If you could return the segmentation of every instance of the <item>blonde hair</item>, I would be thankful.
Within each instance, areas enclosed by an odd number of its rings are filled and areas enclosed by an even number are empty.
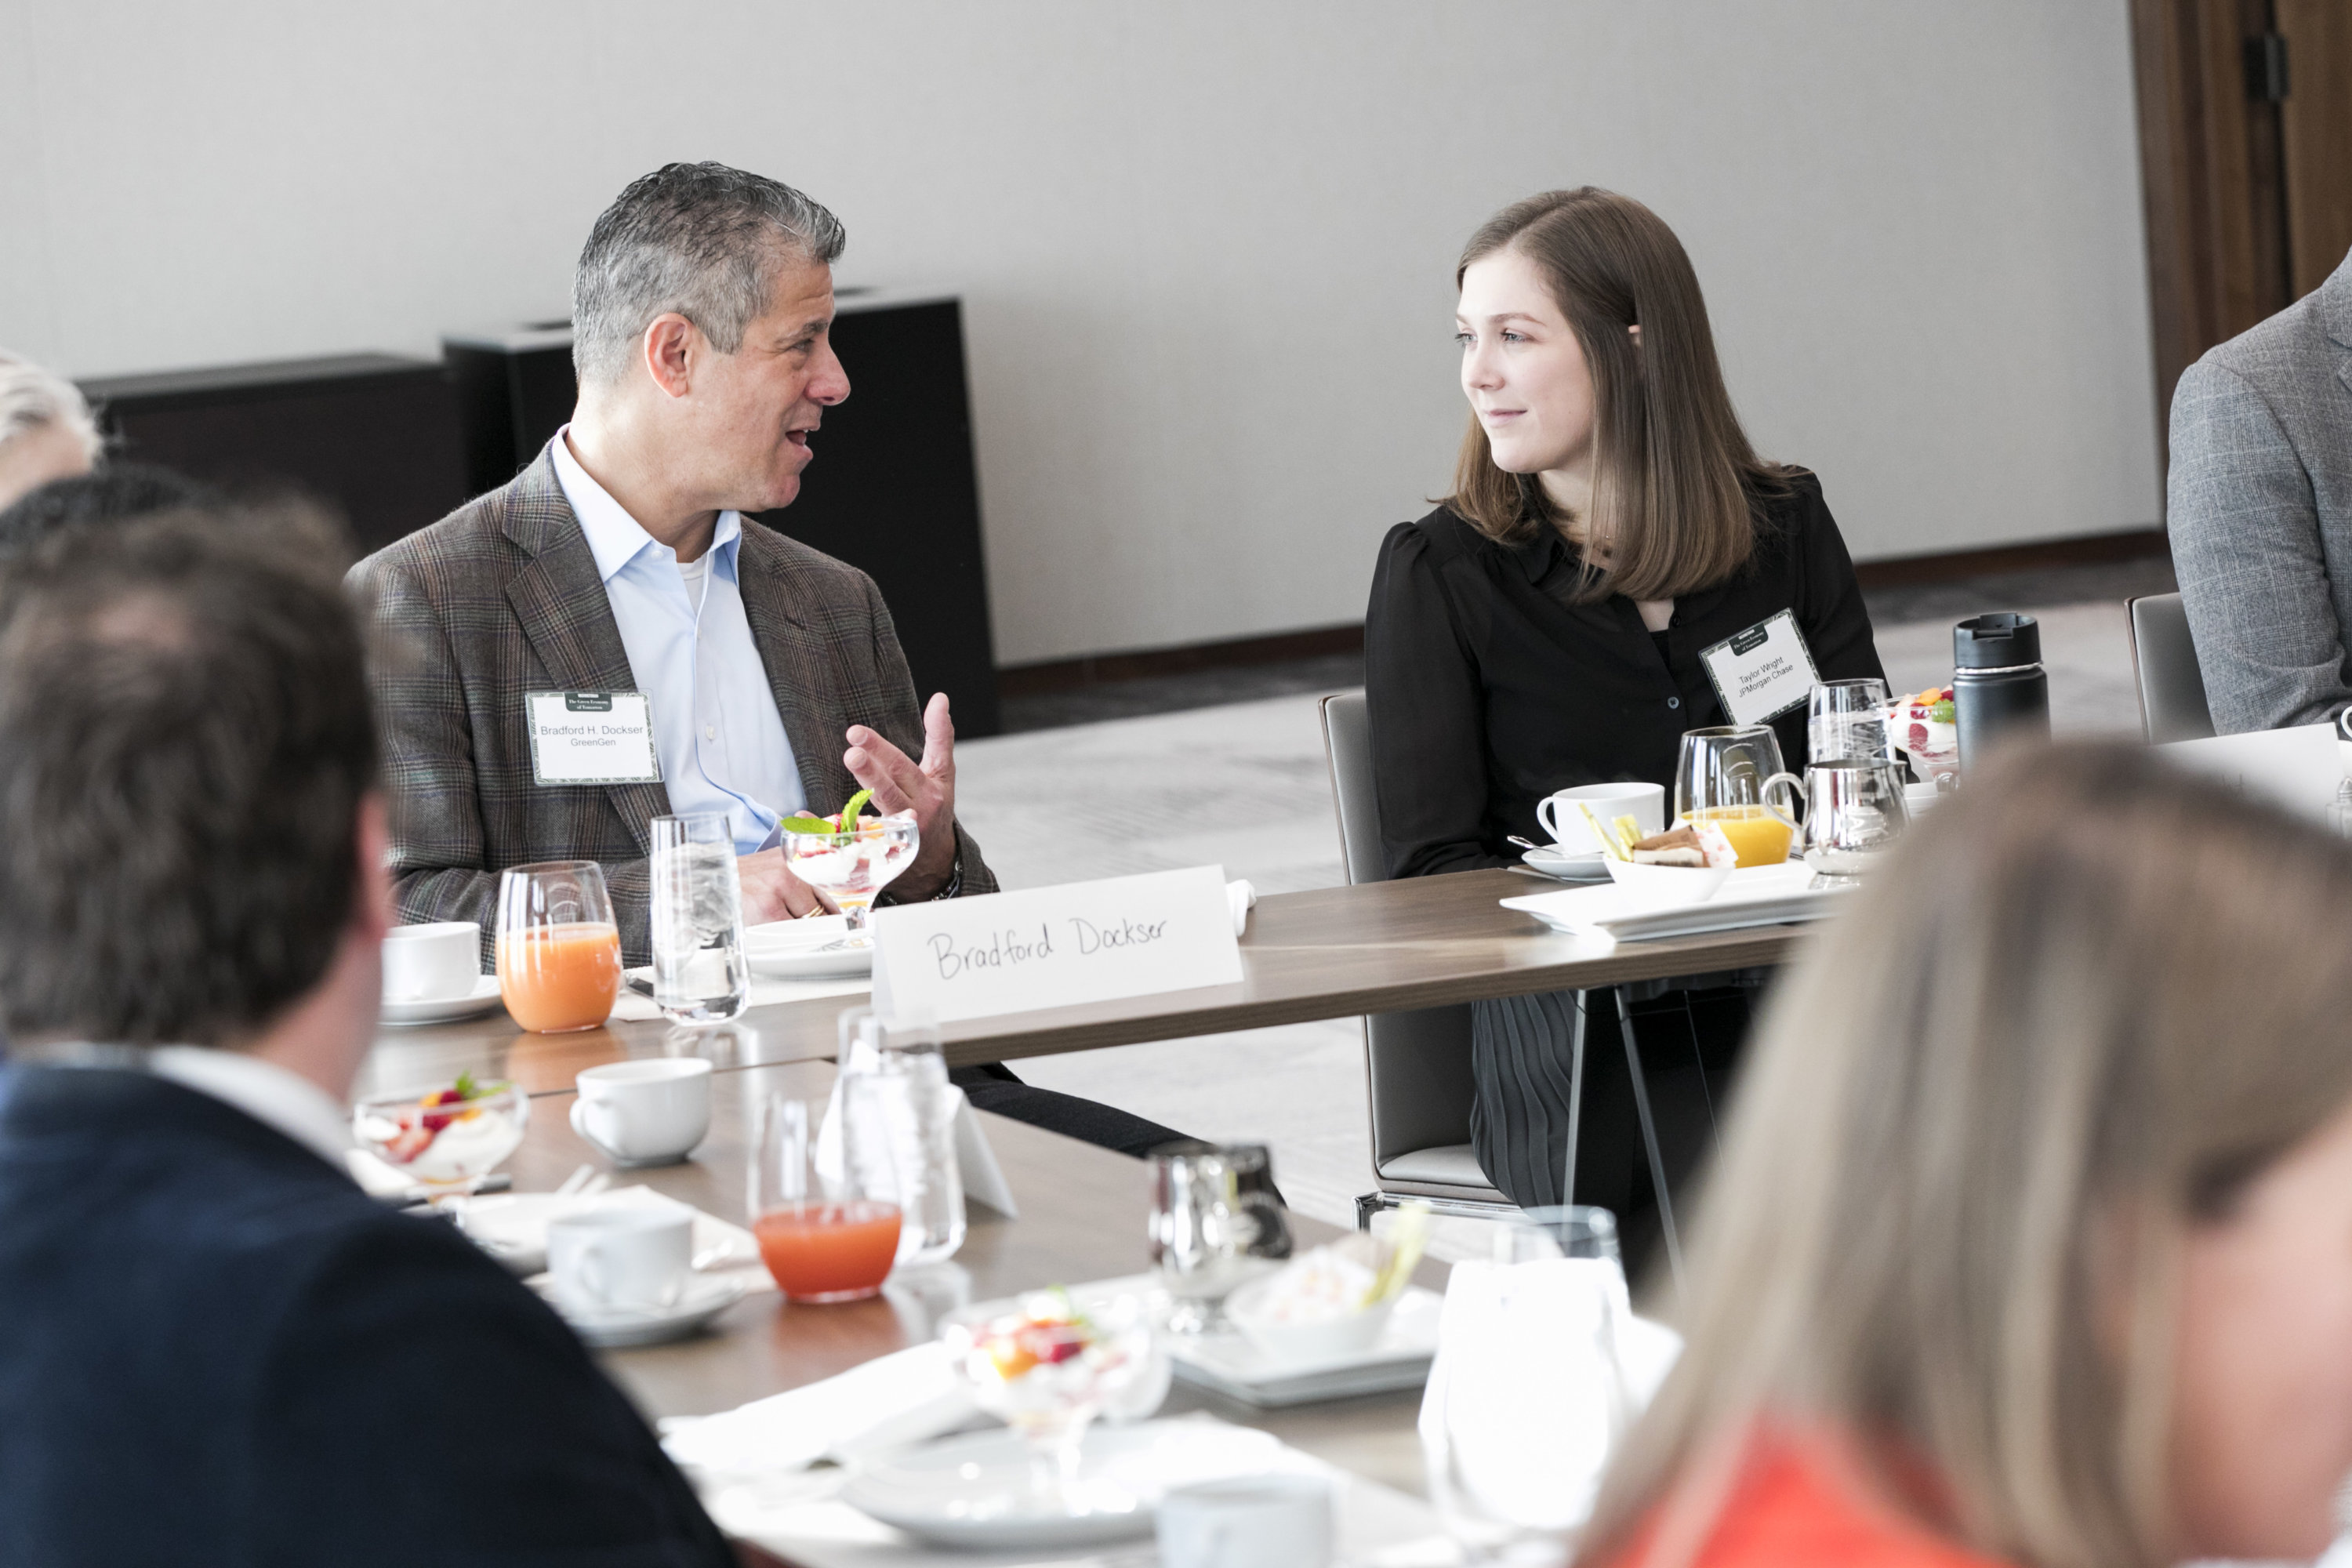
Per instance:
[[[1771,1007],[1695,1227],[1684,1357],[1605,1479],[1586,1560],[1607,1561],[1654,1518],[1658,1563],[1700,1545],[1749,1438],[1774,1430],[1850,1437],[1893,1506],[1906,1507],[1901,1468],[1923,1462],[1949,1502],[1925,1522],[1978,1550],[2042,1568],[2159,1563],[2171,1536],[2165,1475],[2179,1246],[2190,1226],[2225,1215],[2248,1182],[2352,1099],[2352,970],[2341,944],[2352,923],[2352,846],[2125,746],[2062,746],[2003,758],[1926,820],[1799,964]]]
[[[94,464],[102,451],[102,441],[86,400],[72,384],[37,365],[0,350],[0,447],[40,428],[57,425],[76,437],[88,460]]]
[[[1534,263],[1577,338],[1593,379],[1596,408],[1591,517],[1574,521],[1562,514],[1531,476],[1508,473],[1495,465],[1486,430],[1473,411],[1457,461],[1454,491],[1444,503],[1488,538],[1514,546],[1580,520],[1586,542],[1608,541],[1607,562],[1588,547],[1582,597],[1671,598],[1729,580],[1754,552],[1757,499],[1788,493],[1787,470],[1758,457],[1739,424],[1721,374],[1700,286],[1686,254],[1670,227],[1638,200],[1588,186],[1540,194],[1505,208],[1473,235],[1457,265],[1456,289],[1471,264],[1500,251],[1516,250]],[[1638,349],[1627,329],[1642,327]]]

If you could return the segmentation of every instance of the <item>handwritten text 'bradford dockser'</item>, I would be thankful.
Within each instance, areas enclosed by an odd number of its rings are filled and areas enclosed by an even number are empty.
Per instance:
[[[958,948],[950,933],[933,933],[929,942],[941,980],[950,980],[966,972],[986,969],[1003,971],[1053,958],[1057,951],[1049,921],[1039,923],[1033,940],[1018,929],[993,933],[986,944]],[[1100,923],[1080,917],[1067,917],[1062,922],[1070,928],[1066,946],[1062,950],[1086,958],[1103,952],[1141,948],[1160,940],[1166,934],[1167,919],[1141,923],[1122,918],[1115,923]]]

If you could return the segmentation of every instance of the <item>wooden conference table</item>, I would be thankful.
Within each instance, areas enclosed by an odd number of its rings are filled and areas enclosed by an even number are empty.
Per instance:
[[[973,1205],[966,1242],[950,1265],[895,1277],[882,1298],[827,1307],[787,1305],[775,1292],[759,1291],[726,1310],[705,1335],[670,1345],[601,1352],[602,1363],[649,1417],[712,1413],[831,1376],[872,1358],[935,1337],[937,1317],[956,1307],[1057,1283],[1079,1283],[1146,1270],[1147,1167],[1133,1159],[983,1112],[983,1126],[1022,1213],[1016,1221]],[[1414,1426],[1418,1391],[1366,1396],[1279,1411],[1259,1411],[1179,1384],[1162,1413],[1201,1410],[1267,1431],[1326,1461],[1391,1486],[1418,1493],[1423,1480]],[[751,1108],[761,1096],[781,1092],[811,1099],[828,1093],[835,1071],[828,1062],[803,1062],[713,1075],[712,1131],[689,1161],[676,1166],[614,1173],[616,1185],[641,1184],[734,1223],[748,1226],[745,1177]],[[517,1191],[550,1191],[583,1163],[610,1168],[569,1126],[569,1092],[537,1098],[525,1143],[509,1163]],[[1339,1236],[1338,1228],[1294,1215],[1293,1226],[1302,1247]],[[1443,1289],[1444,1267],[1429,1261],[1419,1271],[1420,1283]]]
[[[1554,933],[1531,915],[1500,908],[1499,900],[1557,889],[1560,885],[1499,868],[1263,897],[1239,944],[1244,977],[1238,984],[969,1021],[943,1029],[949,1060],[958,1066],[1555,990],[1576,989],[1785,963],[1806,936],[1804,926],[1777,926],[1614,945]],[[461,1025],[383,1030],[363,1076],[361,1093],[389,1092],[446,1082],[461,1070],[518,1080],[534,1093],[567,1092],[583,1067],[677,1050],[665,1022],[615,1023],[562,1037],[522,1034],[502,1010]],[[725,1069],[828,1058],[835,1052],[837,1016],[863,997],[841,994],[751,1008],[741,1018],[688,1045]]]

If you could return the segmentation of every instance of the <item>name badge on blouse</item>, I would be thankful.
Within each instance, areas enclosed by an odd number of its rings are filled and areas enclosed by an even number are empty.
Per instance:
[[[597,692],[534,691],[526,694],[526,719],[530,742],[535,783],[541,786],[660,782],[662,776],[646,695],[634,691]]]
[[[1810,653],[1790,612],[1784,610],[1701,651],[1700,658],[1733,724],[1744,726],[1766,722],[1804,704],[1819,678]]]

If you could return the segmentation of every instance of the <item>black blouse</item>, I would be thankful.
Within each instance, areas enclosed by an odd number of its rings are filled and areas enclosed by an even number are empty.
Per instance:
[[[1391,530],[1382,545],[1366,618],[1367,703],[1377,792],[1389,871],[1399,878],[1516,862],[1507,834],[1544,841],[1535,807],[1549,794],[1571,785],[1633,779],[1671,786],[1680,735],[1691,729],[1728,723],[1698,653],[1784,609],[1791,610],[1822,680],[1884,676],[1851,561],[1812,474],[1797,472],[1792,495],[1765,503],[1751,563],[1725,584],[1678,598],[1667,630],[1650,635],[1633,602],[1620,595],[1585,605],[1568,602],[1580,573],[1580,554],[1552,530],[1520,548],[1496,544],[1445,508]],[[1773,721],[1786,763],[1804,767],[1806,712],[1801,707]]]

